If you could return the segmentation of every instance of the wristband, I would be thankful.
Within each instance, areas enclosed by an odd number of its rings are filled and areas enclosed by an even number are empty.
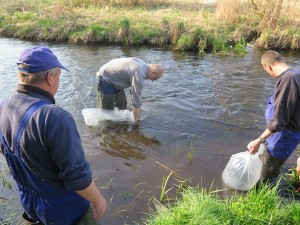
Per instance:
[[[260,136],[259,139],[261,143],[265,143],[266,141],[266,139],[265,139]]]

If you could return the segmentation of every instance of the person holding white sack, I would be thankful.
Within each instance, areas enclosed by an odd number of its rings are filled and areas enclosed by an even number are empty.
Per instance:
[[[287,65],[283,57],[277,51],[269,51],[264,53],[261,59],[261,65],[268,74],[277,79],[273,93],[268,99],[267,107],[265,111],[265,116],[267,127],[265,131],[256,139],[250,142],[247,146],[250,153],[254,154],[258,151],[259,147],[262,143],[266,143],[266,149],[261,156],[263,164],[261,175],[261,181],[264,183],[278,177],[282,166],[285,162],[295,150],[300,142],[300,71],[292,69]]]

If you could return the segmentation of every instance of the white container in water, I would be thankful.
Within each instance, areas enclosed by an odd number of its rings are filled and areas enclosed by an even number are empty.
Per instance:
[[[246,191],[254,187],[260,178],[261,174],[262,166],[262,162],[259,157],[258,153],[254,154],[255,155],[251,154],[247,151],[232,155],[224,170],[222,174],[222,178],[225,184],[229,187],[233,189],[242,191]],[[263,144],[260,146],[259,154],[263,150]]]

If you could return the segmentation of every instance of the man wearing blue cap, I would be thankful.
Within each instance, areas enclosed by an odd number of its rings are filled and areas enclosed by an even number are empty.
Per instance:
[[[19,72],[18,77],[20,82],[16,93],[8,97],[0,103],[0,150],[4,155],[13,177],[16,181],[21,203],[25,211],[23,215],[28,224],[63,225],[86,224],[97,224],[96,220],[104,214],[106,207],[106,201],[96,187],[92,179],[92,173],[89,165],[86,160],[75,122],[71,115],[60,107],[56,106],[54,96],[58,90],[61,68],[67,70],[48,47],[42,46],[37,46],[25,50],[21,55],[17,64]],[[85,222],[89,219],[94,222]],[[93,210],[89,204],[92,203]]]

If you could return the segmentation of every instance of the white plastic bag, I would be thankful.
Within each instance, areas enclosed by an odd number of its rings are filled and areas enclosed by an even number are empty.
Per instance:
[[[225,184],[229,187],[233,189],[242,191],[246,191],[254,187],[260,178],[261,174],[262,166],[262,162],[259,157],[259,153],[253,154],[255,155],[251,154],[247,151],[232,155],[224,170],[222,174],[222,178]]]
[[[86,108],[82,110],[82,112],[86,125],[91,126],[97,126],[99,121],[107,120],[114,121],[123,121],[134,122],[134,119],[133,112],[128,110],[129,109],[123,110],[119,110],[115,108],[114,110],[107,110],[95,108]]]

